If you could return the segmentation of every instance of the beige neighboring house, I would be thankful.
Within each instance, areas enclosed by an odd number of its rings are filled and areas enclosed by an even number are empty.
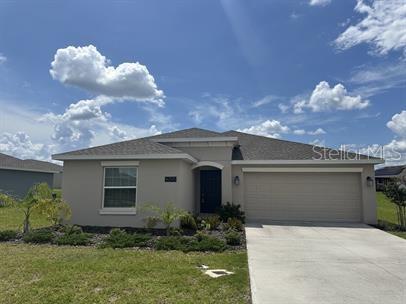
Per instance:
[[[249,222],[290,221],[350,222],[376,223],[376,208],[374,174],[374,165],[384,161],[356,154],[345,154],[340,151],[233,131],[219,132],[193,128],[164,134],[54,155],[54,159],[64,161],[63,197],[71,205],[73,213],[72,220],[74,224],[97,226],[123,226],[143,227],[145,215],[141,207],[146,203],[152,202],[161,205],[171,201],[177,206],[193,213],[213,213],[222,204],[229,202],[241,205]]]
[[[399,166],[391,166],[385,167],[378,169],[375,171],[376,181],[376,189],[380,191],[382,191],[389,182],[396,179],[400,181],[404,184],[406,184],[406,165],[401,165]]]

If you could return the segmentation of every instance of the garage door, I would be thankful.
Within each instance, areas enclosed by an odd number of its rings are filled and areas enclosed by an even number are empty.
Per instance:
[[[244,173],[245,199],[244,207],[248,221],[282,220],[295,221],[323,221],[346,222],[357,222],[361,221],[361,196],[360,173]]]

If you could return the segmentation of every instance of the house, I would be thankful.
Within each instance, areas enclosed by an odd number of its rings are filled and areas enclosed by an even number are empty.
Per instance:
[[[397,179],[406,184],[406,165],[402,165],[398,166],[391,166],[385,167],[375,170],[375,174],[376,188],[377,190],[382,191],[387,184],[391,181],[395,179]]]
[[[0,191],[14,196],[20,198],[24,197],[31,186],[37,183],[46,182],[51,188],[61,188],[62,175],[63,167],[53,163],[29,159],[25,160],[14,157],[1,153],[0,154]]]
[[[63,197],[71,204],[73,214],[72,222],[76,224],[98,226],[144,226],[145,213],[141,207],[146,203],[151,202],[162,205],[169,201],[193,213],[213,213],[222,203],[231,202],[242,205],[248,221],[319,221],[376,223],[376,209],[374,175],[374,166],[384,160],[310,145],[232,131],[222,133],[194,128],[54,155],[54,159],[64,161]]]

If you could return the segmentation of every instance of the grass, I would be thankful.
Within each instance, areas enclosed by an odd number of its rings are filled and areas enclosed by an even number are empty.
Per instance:
[[[2,263],[0,270],[0,303],[42,303],[196,303],[249,303],[248,273],[246,252],[206,253],[196,253],[141,251],[130,250],[96,249],[88,247],[60,247],[45,245],[38,246],[22,244],[1,243],[0,248],[0,259]],[[213,268],[225,268],[236,273],[234,275],[213,279],[203,274],[196,266],[203,263]]]
[[[24,215],[22,210],[15,207],[0,207],[0,230],[17,230],[22,231]],[[42,216],[35,213],[33,213],[31,217],[31,227],[35,229],[36,228],[46,227],[51,225],[51,222],[50,222]]]
[[[396,205],[390,202],[390,201],[383,192],[377,192],[377,210],[378,224],[384,227],[384,230],[390,233],[400,237],[406,239],[406,232],[402,231],[396,231],[396,225],[398,225],[397,218],[396,209]]]
[[[174,251],[157,251],[122,249],[97,249],[93,247],[83,247],[0,243],[0,304],[45,303],[166,303],[249,303],[250,297],[246,251],[238,251],[218,253],[185,253]],[[2,207],[0,211],[0,230],[13,229],[20,229],[23,218],[22,211],[12,207]],[[203,274],[196,266],[200,264],[208,265],[212,268],[223,268],[235,272],[234,275],[213,279]],[[43,218],[35,214],[31,219],[34,229],[51,225]]]

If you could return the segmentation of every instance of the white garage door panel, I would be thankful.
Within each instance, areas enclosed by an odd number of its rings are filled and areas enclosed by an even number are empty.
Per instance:
[[[248,220],[270,220],[325,221],[357,222],[361,221],[361,198],[360,173],[244,173],[245,195],[245,211]]]

